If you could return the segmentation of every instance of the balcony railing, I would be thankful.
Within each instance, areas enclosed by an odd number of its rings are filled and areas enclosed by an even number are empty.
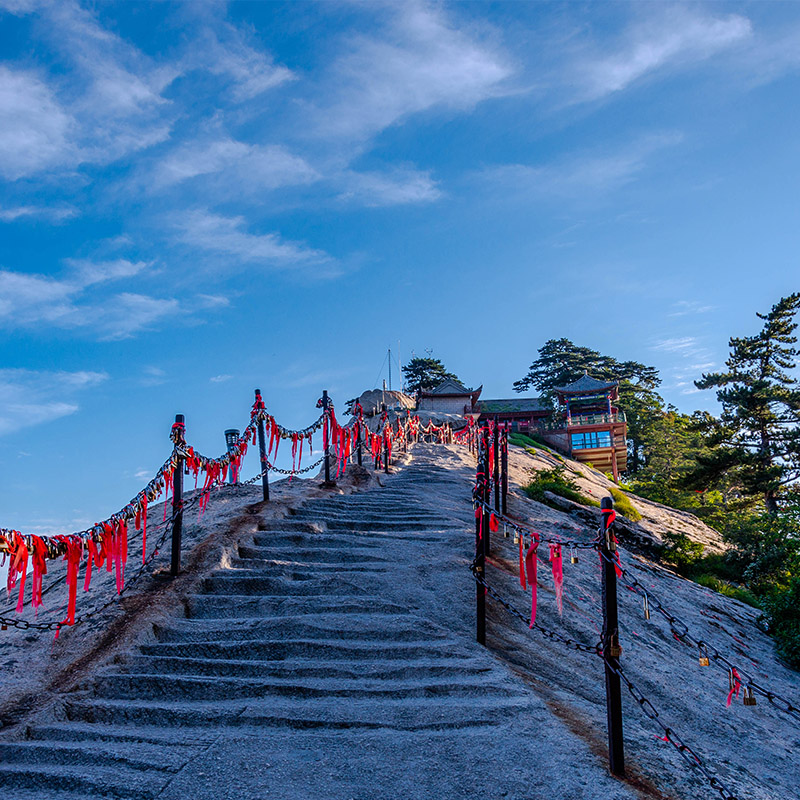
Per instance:
[[[547,422],[542,425],[543,430],[562,430],[574,427],[627,422],[624,412],[619,411],[611,414],[605,413],[586,415],[575,415],[571,417],[552,422]]]

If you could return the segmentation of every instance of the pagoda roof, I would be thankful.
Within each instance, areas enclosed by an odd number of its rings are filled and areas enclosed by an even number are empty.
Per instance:
[[[560,394],[579,394],[605,391],[618,386],[619,381],[603,381],[593,378],[586,373],[577,380],[565,386],[558,387],[554,387],[554,391]]]
[[[528,397],[501,399],[488,399],[480,401],[480,407],[481,413],[486,414],[521,413],[528,412],[547,412],[551,410],[550,404],[541,398]]]

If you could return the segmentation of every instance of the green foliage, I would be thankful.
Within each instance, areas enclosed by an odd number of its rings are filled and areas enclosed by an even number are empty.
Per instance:
[[[599,506],[599,502],[580,493],[579,489],[573,478],[569,476],[563,466],[558,466],[550,470],[532,471],[532,479],[523,489],[530,498],[542,503],[550,504],[544,492],[548,492],[565,498],[582,505]]]
[[[752,504],[762,500],[768,512],[777,514],[784,487],[800,478],[800,381],[793,373],[798,355],[795,317],[800,307],[800,292],[779,299],[768,314],[756,314],[765,323],[757,335],[746,337],[732,337],[729,341],[730,352],[725,372],[705,374],[695,384],[700,389],[714,388],[722,409],[719,419],[706,415],[702,429],[706,438],[707,452],[698,454],[698,464],[687,479],[687,484],[703,488],[714,484],[723,475],[732,479],[743,499]]]
[[[693,541],[686,534],[669,532],[664,535],[665,546],[661,556],[668,562],[675,566],[680,573],[689,576],[698,572],[698,568],[703,558],[704,548],[702,544]]]
[[[800,670],[800,576],[794,576],[786,588],[773,590],[764,600],[763,605],[770,630],[776,641],[776,647],[779,654],[789,664],[795,668]]]
[[[508,440],[511,444],[523,447],[535,447],[533,448],[541,447],[541,445],[538,441],[527,435],[517,432],[512,432],[508,434]]]
[[[709,588],[727,597],[731,597],[756,608],[762,608],[761,604],[755,594],[746,588],[741,587],[720,579],[714,575],[710,574],[703,574],[694,578],[695,582],[707,588]]]
[[[633,521],[638,521],[642,519],[640,512],[633,506],[629,498],[619,489],[611,487],[609,491],[614,500],[615,509],[621,514]]]
[[[441,360],[430,357],[415,357],[402,367],[407,392],[413,394],[420,390],[433,389],[444,380],[448,378],[458,380],[456,375],[446,370]]]

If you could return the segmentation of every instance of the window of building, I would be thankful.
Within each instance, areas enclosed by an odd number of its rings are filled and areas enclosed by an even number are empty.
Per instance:
[[[611,431],[591,431],[593,432],[575,433],[571,433],[572,450],[578,450],[600,448],[607,448],[611,447]]]

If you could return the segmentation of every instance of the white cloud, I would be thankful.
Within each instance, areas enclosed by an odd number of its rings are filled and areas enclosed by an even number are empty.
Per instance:
[[[123,293],[115,296],[108,301],[99,320],[99,327],[102,339],[115,340],[129,338],[135,333],[148,328],[165,317],[177,315],[180,311],[179,301],[175,299],[164,299],[136,293]]]
[[[715,309],[715,306],[694,301],[681,300],[673,304],[675,310],[667,315],[672,317],[692,315],[706,313]]]
[[[140,294],[123,292],[112,296],[86,297],[88,290],[108,282],[137,275],[148,266],[145,262],[135,262],[119,259],[106,262],[74,261],[70,263],[71,271],[61,278],[4,270],[0,270],[0,326],[8,328],[21,328],[45,325],[69,329],[86,329],[102,339],[116,339],[127,338],[164,317],[178,313],[179,305],[177,300],[155,298]]]
[[[348,43],[347,52],[333,66],[327,93],[331,99],[317,106],[315,112],[319,133],[325,137],[341,137],[348,140],[363,141],[408,116],[436,107],[465,110],[488,98],[503,94],[502,84],[513,72],[505,58],[448,23],[441,13],[420,3],[408,3],[392,7],[392,19],[382,36],[355,36]]]
[[[660,152],[681,142],[683,135],[675,131],[655,133],[644,136],[615,151],[602,154],[580,155],[564,159],[560,162],[538,166],[519,164],[510,164],[488,167],[478,174],[480,178],[506,193],[510,193],[515,196],[537,194],[551,200],[553,195],[585,197],[614,190],[632,181],[651,164]]]
[[[207,22],[198,42],[193,44],[190,57],[185,61],[188,68],[204,69],[213,74],[229,78],[232,83],[231,98],[240,103],[252,100],[267,91],[293,79],[294,75],[288,68],[275,64],[267,54],[248,43],[243,32],[228,22],[213,18]]]
[[[386,206],[436,201],[442,194],[429,172],[398,168],[386,173],[372,172],[346,172],[342,177],[345,187],[341,195],[342,199],[357,201],[367,206]]]
[[[257,262],[274,269],[288,269],[306,266],[325,265],[331,266],[335,261],[327,252],[307,247],[304,243],[283,240],[278,233],[253,234],[243,230],[246,224],[244,217],[227,217],[207,211],[191,211],[177,219],[180,240],[193,247],[229,256],[248,262]]]
[[[4,121],[0,128],[0,173],[8,179],[15,180],[23,176],[55,166],[74,165],[79,161],[78,152],[71,140],[75,126],[74,120],[64,110],[49,87],[33,72],[11,69],[0,64],[0,117]]]
[[[695,352],[698,340],[694,337],[683,337],[679,338],[667,338],[653,345],[652,349],[660,351],[684,353],[688,351]]]
[[[92,388],[107,380],[108,374],[88,371],[72,372],[49,372],[20,369],[0,369],[0,434],[5,434],[60,418],[77,412],[80,408],[73,396]]]
[[[0,209],[0,221],[7,222],[13,222],[17,220],[34,217],[47,218],[54,222],[59,223],[72,218],[78,215],[77,209],[67,206],[18,206]]]
[[[310,183],[318,179],[319,175],[305,160],[293,154],[283,147],[275,145],[262,146],[247,144],[226,136],[213,141],[185,143],[168,154],[154,169],[153,188],[161,189],[202,176],[213,176],[215,192],[240,195],[245,188],[260,191],[285,186]]]
[[[219,374],[221,375],[212,376],[209,380],[213,383],[222,383],[231,380],[234,376],[227,374]]]
[[[578,73],[574,81],[581,87],[579,100],[596,100],[625,89],[646,76],[664,70],[678,68],[707,59],[735,45],[743,43],[752,36],[752,27],[748,18],[735,14],[720,17],[670,5],[660,9],[646,20],[636,24],[627,31],[624,39],[613,54],[590,57],[580,61],[574,70]]]
[[[0,66],[0,116],[4,120],[0,132],[0,173],[12,180],[46,171],[71,170],[85,163],[107,163],[167,139],[171,122],[165,115],[170,103],[160,94],[178,74],[177,68],[160,66],[112,32],[102,27],[94,16],[74,2],[64,1],[42,4],[39,10],[44,23],[43,28],[66,63],[65,68],[54,70],[48,82],[32,71]]]

